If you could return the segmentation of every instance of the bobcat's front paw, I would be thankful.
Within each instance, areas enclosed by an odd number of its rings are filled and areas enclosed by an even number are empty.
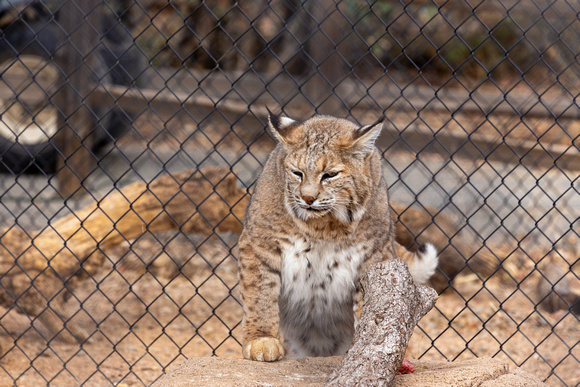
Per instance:
[[[265,361],[270,362],[279,360],[283,357],[285,352],[280,340],[272,337],[261,337],[248,342],[244,345],[243,352],[244,358],[257,361]]]

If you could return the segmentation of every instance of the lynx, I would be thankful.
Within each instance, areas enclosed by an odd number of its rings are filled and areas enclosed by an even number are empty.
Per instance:
[[[259,361],[275,361],[286,355],[293,358],[309,356],[331,356],[345,353],[350,345],[355,327],[355,316],[360,317],[362,302],[359,280],[365,268],[382,260],[397,256],[404,258],[416,282],[425,283],[437,267],[437,252],[432,245],[426,244],[416,253],[410,252],[395,242],[395,229],[388,201],[387,186],[381,169],[381,157],[374,143],[382,130],[382,120],[372,125],[361,127],[347,120],[328,116],[315,116],[302,123],[288,118],[270,114],[268,127],[278,144],[270,155],[258,180],[244,219],[243,230],[239,240],[239,272],[244,314],[243,321],[243,357]]]

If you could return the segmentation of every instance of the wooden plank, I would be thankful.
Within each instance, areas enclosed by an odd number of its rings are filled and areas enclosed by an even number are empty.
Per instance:
[[[439,88],[412,84],[401,87],[389,82],[379,82],[351,77],[341,81],[334,92],[350,107],[354,106],[377,109],[377,105],[383,108],[400,108],[402,112],[412,111],[417,112],[453,112],[475,114],[494,114],[517,115],[523,118],[543,118],[551,116],[561,119],[580,118],[580,107],[576,102],[574,96],[566,93],[546,93],[542,94],[526,93],[516,89],[506,93],[500,91],[481,88],[471,91],[455,87],[443,87]],[[267,104],[273,110],[279,105],[297,110],[297,105],[306,102],[300,96],[307,81],[307,77],[265,73],[259,75],[247,73],[242,75],[234,72],[208,71],[195,69],[179,70],[169,68],[155,69],[159,76],[153,76],[150,84],[151,92],[146,95],[154,95],[164,89],[181,96],[178,99],[185,102],[190,95],[180,91],[187,90],[210,96],[213,101],[252,101],[253,106]],[[235,88],[236,92],[232,94],[231,89]],[[164,97],[160,94],[159,101]],[[170,97],[167,102],[172,103]],[[304,111],[304,106],[299,109]]]
[[[475,98],[464,90],[452,90],[448,89],[437,91],[427,87],[408,86],[402,91],[392,86],[383,86],[375,99],[367,95],[359,95],[350,91],[354,88],[352,80],[344,80],[335,92],[350,106],[355,104],[359,107],[388,107],[398,99],[408,101],[400,107],[406,111],[446,111],[479,114],[483,111],[492,114],[516,115],[531,118],[539,118],[546,117],[548,109],[551,115],[560,119],[580,118],[580,108],[572,98],[555,98],[548,95],[536,96],[512,92],[507,95],[497,92],[479,92]],[[105,104],[112,107],[115,102],[128,112],[141,112],[150,107],[161,110],[167,110],[200,106],[213,107],[217,104],[232,108],[237,106],[234,110],[239,111],[244,102],[240,99],[222,95],[193,97],[186,93],[167,90],[158,91],[155,87],[148,89],[128,89],[122,86],[108,85],[92,90],[88,104]],[[231,82],[221,72],[209,77],[205,74],[193,74],[197,78],[190,81],[197,85],[197,79],[211,79],[214,90],[224,90],[228,92],[232,87]],[[285,94],[294,96],[294,93],[287,93],[304,83],[301,79],[294,80],[278,76],[270,85],[269,90],[276,89],[284,90]],[[256,94],[255,90],[264,88],[264,81],[246,74],[238,84],[237,91],[243,94],[246,90]],[[24,90],[18,95],[18,99],[24,102],[33,104],[43,97],[32,91]],[[268,104],[273,105],[284,101],[284,97],[271,98],[265,94],[253,105]],[[16,97],[13,91],[3,87],[0,91],[0,99],[12,99]]]
[[[455,133],[441,132],[436,135],[431,131],[415,127],[411,130],[407,130],[404,135],[391,127],[386,127],[376,144],[382,149],[398,148],[397,141],[401,141],[406,152],[411,146],[414,151],[424,153],[441,153],[441,143],[453,159],[466,159],[470,160],[479,159],[504,163],[509,165],[522,164],[530,167],[548,170],[555,167],[565,171],[580,171],[580,151],[578,147],[555,144],[540,144],[536,141],[504,139],[481,135],[459,135]],[[479,151],[472,151],[475,147]]]
[[[195,112],[206,112],[199,115],[200,120],[206,114],[214,110],[218,110],[233,122],[242,119],[251,112],[259,116],[266,117],[267,112],[265,105],[257,104],[250,106],[241,100],[229,99],[214,99],[202,94],[194,95],[176,91],[131,88],[117,85],[102,85],[95,88],[91,93],[87,101],[90,104],[97,104],[104,109],[119,108],[133,116],[138,116],[150,110],[171,117],[181,110],[187,111],[191,115]]]
[[[111,107],[115,106],[137,115],[151,109],[159,113],[174,114],[181,108],[189,112],[201,112],[201,116],[208,114],[215,109],[247,130],[254,130],[257,134],[264,129],[253,125],[242,125],[239,120],[255,120],[254,114],[264,122],[267,115],[266,107],[260,104],[249,106],[242,100],[209,98],[205,95],[192,96],[186,93],[129,88],[121,86],[100,86],[92,92],[91,99]],[[567,170],[580,171],[580,151],[577,147],[546,143],[539,144],[534,141],[504,139],[480,135],[462,135],[442,131],[437,134],[437,141],[449,147],[448,151],[453,154],[458,151],[455,157],[464,157],[460,148],[466,144],[471,144],[482,150],[489,152],[486,159],[512,163],[533,161],[536,167],[550,168],[554,166]],[[433,131],[414,128],[405,132],[405,141],[418,151],[433,152],[435,148],[428,145],[436,139]],[[377,145],[383,149],[389,147],[402,136],[397,129],[387,125]],[[369,112],[370,106],[358,104],[352,113],[357,116],[363,116]],[[485,156],[474,154],[469,157],[483,157]]]
[[[321,0],[310,3],[310,12],[314,19],[312,27],[313,32],[307,43],[311,47],[310,54],[315,66],[311,78],[307,83],[305,90],[307,98],[313,105],[316,113],[323,114],[339,115],[347,109],[335,92],[335,89],[348,72],[345,61],[338,52],[338,45],[341,39],[344,22],[342,14],[338,11],[338,7],[333,0]]]

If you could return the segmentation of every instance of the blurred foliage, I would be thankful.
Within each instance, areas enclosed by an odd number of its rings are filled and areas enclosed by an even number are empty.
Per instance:
[[[578,54],[573,51],[580,31],[575,11],[564,1],[530,2],[512,0],[504,2],[486,1],[472,7],[468,2],[456,0],[442,1],[384,1],[347,0],[332,3],[332,23],[340,23],[340,28],[330,37],[336,44],[331,49],[339,51],[347,66],[362,74],[371,74],[375,71],[396,71],[416,73],[443,82],[451,77],[477,79],[488,78],[497,79],[527,76],[545,76],[546,71],[557,75],[564,71],[578,71],[562,67]],[[142,0],[137,3],[129,3],[126,12],[131,14],[131,25],[138,42],[156,66],[187,66],[206,69],[218,68],[231,71],[286,71],[295,75],[308,73],[316,67],[311,55],[313,50],[330,48],[314,46],[311,35],[331,22],[315,20],[312,9],[316,6],[316,1],[216,0],[207,2],[198,0]]]

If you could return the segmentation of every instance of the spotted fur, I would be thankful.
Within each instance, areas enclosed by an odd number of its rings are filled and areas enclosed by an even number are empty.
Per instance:
[[[415,279],[424,284],[433,273],[437,264],[436,250],[429,245],[413,254],[395,242],[393,221],[388,203],[387,186],[381,170],[381,157],[374,144],[382,128],[382,123],[361,127],[347,120],[326,116],[316,116],[302,123],[287,118],[269,115],[269,128],[278,145],[271,154],[258,181],[244,220],[244,228],[239,241],[239,267],[241,291],[244,308],[243,329],[243,354],[245,358],[262,361],[276,361],[288,353],[291,357],[339,355],[349,348],[354,331],[356,317],[360,315],[362,303],[358,284],[361,274],[368,265],[399,255],[406,260]]]

